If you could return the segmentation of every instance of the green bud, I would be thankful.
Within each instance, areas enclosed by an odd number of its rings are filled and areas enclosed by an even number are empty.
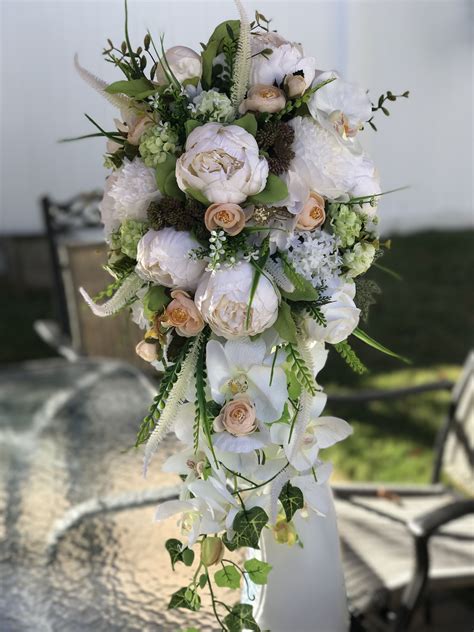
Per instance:
[[[207,567],[220,563],[223,557],[224,553],[224,545],[220,538],[216,537],[206,537],[201,544],[201,562]]]

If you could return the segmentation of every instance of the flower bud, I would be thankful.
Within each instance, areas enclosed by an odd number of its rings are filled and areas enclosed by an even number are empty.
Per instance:
[[[152,343],[149,343],[142,339],[136,346],[135,350],[138,356],[147,362],[152,362],[157,360],[157,355],[156,344]]]
[[[289,74],[285,76],[284,84],[285,90],[289,98],[296,98],[302,96],[307,89],[307,85],[304,77],[300,74]]]
[[[297,537],[296,530],[292,523],[288,523],[284,518],[278,520],[273,530],[275,539],[278,543],[283,544],[287,544],[288,546],[292,546],[296,543]]]
[[[206,537],[201,544],[201,562],[207,567],[220,563],[223,557],[224,553],[224,545],[220,538],[216,537]]]

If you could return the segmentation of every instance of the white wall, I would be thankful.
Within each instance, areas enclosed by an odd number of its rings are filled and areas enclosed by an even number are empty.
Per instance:
[[[412,98],[393,104],[391,118],[378,117],[378,134],[368,128],[363,134],[364,143],[377,161],[385,190],[409,184],[410,190],[384,198],[381,210],[384,231],[406,231],[426,227],[458,227],[472,225],[472,110],[472,40],[473,4],[468,0],[392,0],[321,2],[247,0],[249,14],[257,7],[274,20],[274,27],[290,38],[302,42],[307,52],[317,57],[320,68],[339,68],[346,77],[370,88],[373,99],[388,88],[394,92],[410,89]],[[1,0],[1,173],[0,232],[36,232],[42,229],[36,199],[45,192],[64,199],[77,192],[102,187],[105,171],[102,166],[103,141],[94,139],[71,144],[56,144],[58,138],[93,132],[82,113],[87,112],[107,129],[112,129],[113,109],[77,78],[71,61],[77,50],[83,65],[110,82],[118,77],[113,68],[102,60],[101,51],[107,36],[119,44],[123,38],[123,8],[121,0]],[[139,43],[148,26],[153,33],[165,32],[167,45],[184,44],[197,48],[218,22],[236,16],[232,1],[129,1],[131,41]]]

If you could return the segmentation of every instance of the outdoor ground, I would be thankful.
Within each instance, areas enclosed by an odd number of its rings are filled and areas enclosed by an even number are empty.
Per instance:
[[[370,370],[368,375],[360,377],[352,373],[336,353],[332,353],[325,369],[320,375],[320,381],[329,392],[367,388],[392,388],[445,379],[455,379],[473,341],[474,321],[474,297],[472,279],[474,264],[473,231],[456,232],[428,232],[407,236],[393,236],[391,249],[379,263],[402,276],[400,281],[380,270],[374,270],[369,274],[383,288],[383,294],[371,309],[368,323],[362,323],[362,328],[374,338],[400,354],[408,357],[413,364],[407,366],[351,338],[350,343]],[[334,460],[338,479],[420,482],[429,481],[435,436],[446,412],[449,394],[438,393],[407,398],[398,402],[377,402],[368,406],[334,407],[331,412],[350,421],[354,428],[354,437],[325,453]],[[15,294],[0,286],[4,298],[0,315],[0,330],[3,334],[0,346],[0,363],[45,357],[52,352],[36,337],[31,326],[35,319],[48,317],[52,315],[51,298],[47,292]]]

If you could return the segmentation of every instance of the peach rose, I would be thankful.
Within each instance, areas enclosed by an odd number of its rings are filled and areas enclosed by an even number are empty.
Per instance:
[[[305,79],[302,75],[294,74],[290,74],[285,76],[284,85],[287,95],[291,98],[296,98],[302,95],[306,91],[307,87]]]
[[[152,118],[146,115],[138,118],[133,122],[135,123],[129,125],[127,139],[130,144],[138,146],[140,142],[141,137],[146,130],[151,126],[156,124]]]
[[[187,293],[181,290],[173,290],[171,293],[172,300],[166,308],[163,324],[175,327],[178,334],[185,337],[192,337],[198,334],[204,327],[204,322],[194,302]]]
[[[315,192],[311,192],[309,197],[300,213],[298,214],[296,228],[303,230],[313,230],[319,227],[324,223],[326,216],[324,208],[324,200],[322,196]]]
[[[207,208],[204,219],[206,228],[210,231],[220,228],[230,235],[234,236],[241,232],[245,226],[246,218],[246,213],[238,204],[232,203],[214,203]]]
[[[248,89],[247,98],[242,101],[239,108],[239,114],[245,114],[248,110],[252,111],[272,113],[282,110],[286,104],[286,98],[284,92],[280,89],[272,85],[257,84]]]
[[[156,344],[147,342],[145,340],[141,340],[136,346],[135,350],[138,356],[142,358],[145,362],[152,362],[157,360],[157,355]]]
[[[253,433],[257,428],[255,406],[246,396],[241,396],[235,398],[227,403],[222,409],[220,414],[214,421],[214,429],[218,432],[226,431],[237,437],[247,435]]]

